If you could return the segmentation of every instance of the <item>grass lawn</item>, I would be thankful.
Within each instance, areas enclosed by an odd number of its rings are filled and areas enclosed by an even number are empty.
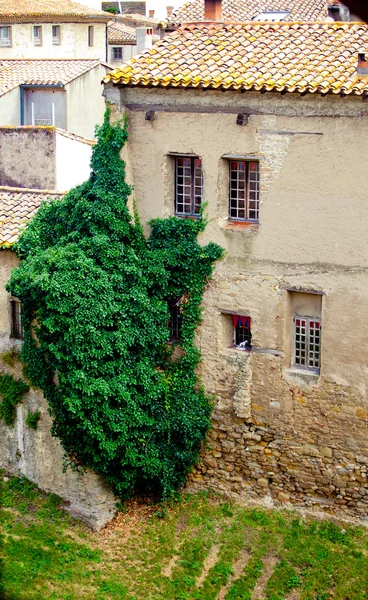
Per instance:
[[[14,478],[4,483],[0,473],[2,510],[0,520],[0,599],[5,600],[41,599],[148,600],[222,600],[368,600],[368,531],[362,528],[339,528],[331,522],[303,519],[290,513],[246,508],[211,494],[184,495],[181,502],[166,506],[149,506],[132,501],[126,505],[115,521],[100,533],[92,532],[58,508],[59,500],[55,495],[45,496],[26,480]]]

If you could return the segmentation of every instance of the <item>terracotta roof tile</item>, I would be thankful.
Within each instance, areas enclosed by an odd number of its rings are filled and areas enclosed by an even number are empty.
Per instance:
[[[39,22],[44,17],[69,17],[92,18],[98,18],[111,19],[111,14],[105,12],[100,10],[94,9],[70,0],[0,0],[0,21],[9,20],[14,22],[27,20],[29,17],[33,18],[38,17]]]
[[[151,48],[146,50],[106,76],[105,81],[121,85],[155,87],[173,87],[206,89],[261,90],[267,91],[341,93],[361,95],[368,92],[368,77],[357,75],[358,53],[368,51],[368,25],[361,23],[261,23],[249,22],[242,24],[195,24],[184,26]]]
[[[245,21],[252,20],[263,12],[268,12],[273,11],[290,13],[282,20],[293,21],[300,20],[307,21],[324,20],[328,18],[327,0],[222,0],[222,11],[223,21]],[[196,0],[186,3],[174,12],[165,22],[165,27],[176,27],[184,23],[204,20],[204,0]]]
[[[122,23],[117,22],[108,25],[108,41],[109,45],[136,45],[136,32],[134,28],[129,27]]]
[[[0,96],[8,92],[19,85],[65,85],[81,75],[101,64],[99,59],[79,60],[62,60],[56,59],[52,60],[34,59],[10,59],[6,60],[0,60]]]
[[[61,198],[64,194],[63,192],[4,187],[0,187],[0,247],[4,248],[11,247],[17,240],[22,229],[38,210],[44,200],[57,198]]]

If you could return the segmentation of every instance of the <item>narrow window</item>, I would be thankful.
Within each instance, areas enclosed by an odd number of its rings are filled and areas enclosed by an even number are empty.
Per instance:
[[[122,47],[113,47],[112,50],[112,60],[123,60],[123,51]]]
[[[60,32],[61,30],[60,25],[53,25],[52,28],[52,44],[55,45],[60,45],[61,43]]]
[[[34,26],[33,29],[34,46],[42,46],[42,26]]]
[[[88,26],[88,46],[91,47],[94,45],[94,26],[90,25],[92,26]]]
[[[293,315],[293,366],[310,370],[316,372],[320,372],[320,359],[321,337],[321,321],[319,318],[297,315]]]
[[[170,319],[169,320],[168,326],[170,334],[170,339],[174,341],[180,339],[181,335],[182,319],[181,308],[182,298],[181,297],[173,299],[169,302]]]
[[[15,299],[11,299],[11,337],[18,339],[23,339],[23,330],[21,314],[21,302]]]
[[[250,350],[252,346],[251,345],[252,336],[251,331],[251,318],[248,316],[244,316],[232,315],[233,324],[234,328],[234,343],[237,348],[242,349],[246,349]]]
[[[259,221],[259,163],[247,161],[236,161],[230,160],[230,187],[229,214],[231,220],[255,221]]]
[[[12,43],[11,34],[11,27],[9,26],[1,26],[0,29],[0,47],[11,47]]]
[[[202,204],[203,192],[203,177],[201,159],[194,157],[176,157],[175,162],[175,214],[178,216],[199,216]]]

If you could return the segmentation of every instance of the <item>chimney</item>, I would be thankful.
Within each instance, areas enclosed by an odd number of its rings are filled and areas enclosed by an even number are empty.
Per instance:
[[[166,8],[167,12],[167,17],[171,17],[171,16],[173,12],[173,8],[175,7],[171,6],[167,6]]]
[[[220,0],[205,0],[205,20],[217,21],[221,21],[222,19],[222,1]]]
[[[152,48],[152,41],[153,29],[145,27],[136,27],[136,40],[137,54],[148,48]]]
[[[149,18],[152,18],[153,19],[155,14],[155,10],[149,10]]]
[[[359,53],[358,56],[358,61],[357,74],[360,75],[368,75],[368,61],[365,53]]]

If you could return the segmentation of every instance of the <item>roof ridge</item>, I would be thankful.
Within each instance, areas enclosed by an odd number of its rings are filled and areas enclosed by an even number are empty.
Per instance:
[[[55,190],[40,189],[32,188],[25,188],[5,186],[0,186],[0,191],[6,191],[12,193],[26,193],[43,194],[48,195],[46,194],[59,195],[64,195],[68,192],[65,191]]]

